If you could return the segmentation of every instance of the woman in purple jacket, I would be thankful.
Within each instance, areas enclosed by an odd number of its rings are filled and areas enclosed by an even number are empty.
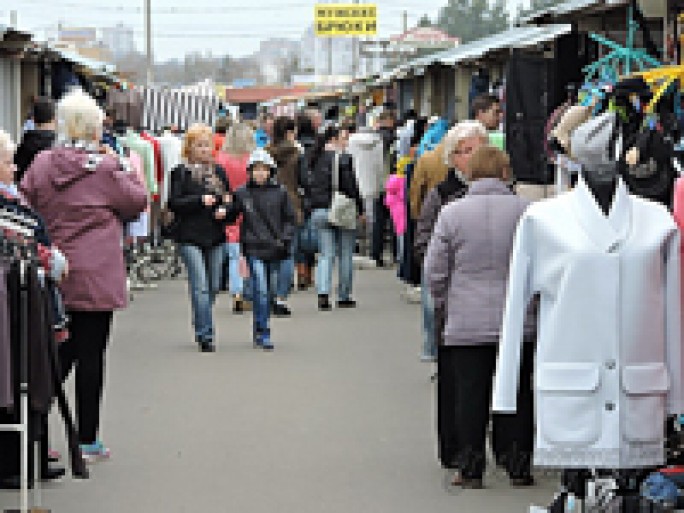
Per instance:
[[[129,169],[127,163],[99,146],[104,115],[94,100],[81,91],[75,91],[65,96],[58,104],[58,117],[61,143],[37,155],[21,182],[21,189],[30,203],[45,220],[53,241],[66,255],[70,264],[70,272],[61,287],[70,321],[70,339],[60,345],[59,354],[64,380],[76,366],[76,406],[81,447],[85,458],[90,461],[109,457],[109,451],[98,438],[101,401],[104,381],[105,355],[114,310],[127,306],[126,275],[122,249],[123,223],[135,219],[147,206],[147,192],[145,187]]]
[[[455,465],[458,471],[453,483],[464,487],[481,488],[486,459],[485,446],[487,427],[489,423],[493,378],[507,285],[509,260],[518,221],[528,205],[527,201],[515,195],[506,182],[510,177],[510,160],[504,152],[489,146],[483,146],[476,150],[469,162],[469,174],[472,181],[464,197],[447,205],[440,211],[434,232],[431,238],[425,264],[425,275],[437,308],[447,313],[443,336],[444,349],[438,358],[450,361],[441,368],[452,374],[455,385],[453,410],[459,447]],[[529,315],[525,334],[528,342],[524,351],[517,414],[493,416],[492,445],[498,464],[506,469],[514,486],[528,486],[533,484],[530,468],[533,438],[531,375],[534,332],[533,317]]]

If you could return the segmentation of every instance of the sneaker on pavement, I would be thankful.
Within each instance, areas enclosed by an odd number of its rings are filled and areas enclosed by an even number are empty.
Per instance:
[[[104,460],[109,459],[111,455],[111,451],[100,441],[97,441],[91,444],[81,444],[80,447],[84,460],[88,463],[92,463]]]
[[[277,301],[272,308],[272,312],[275,317],[287,317],[291,316],[291,311],[285,303],[281,301]]]

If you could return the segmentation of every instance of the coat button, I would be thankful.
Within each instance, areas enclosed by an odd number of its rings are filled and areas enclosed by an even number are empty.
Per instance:
[[[615,404],[612,402],[607,402],[605,405],[605,409],[608,411],[613,411],[615,408]]]
[[[610,370],[614,370],[616,368],[616,364],[615,360],[608,360],[606,363],[606,368]]]

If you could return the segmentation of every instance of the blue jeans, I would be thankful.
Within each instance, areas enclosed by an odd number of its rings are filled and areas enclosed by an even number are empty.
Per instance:
[[[280,262],[268,262],[252,257],[246,257],[250,271],[250,276],[252,292],[253,312],[253,325],[255,339],[259,335],[270,337],[270,327],[269,323],[270,315],[270,283],[277,281],[280,266]]]
[[[436,339],[436,332],[435,311],[434,300],[431,294],[425,274],[423,274],[421,293],[421,298],[423,314],[423,352],[422,356],[433,358],[437,356]]]
[[[234,296],[239,295],[243,295],[243,279],[239,271],[239,263],[241,251],[239,243],[225,243],[224,248],[225,256],[228,260],[229,290],[230,294]]]
[[[338,299],[342,301],[351,299],[353,280],[353,254],[356,238],[356,231],[336,228],[329,225],[328,220],[329,209],[315,209],[312,214],[312,224],[319,231],[320,245],[320,254],[316,271],[316,279],[317,291],[319,295],[330,295],[332,288],[332,280],[335,257],[338,256],[339,283],[338,288]]]
[[[188,271],[189,283],[189,289],[192,307],[193,323],[196,339],[200,341],[214,341],[214,329],[212,311],[216,296],[219,289],[224,249],[222,245],[211,248],[202,248],[189,244],[180,244],[180,254]]]
[[[290,294],[294,282],[295,260],[295,256],[297,253],[297,237],[295,237],[290,248],[290,257],[277,263],[278,265],[278,275],[275,284],[275,296],[280,299],[286,300]]]

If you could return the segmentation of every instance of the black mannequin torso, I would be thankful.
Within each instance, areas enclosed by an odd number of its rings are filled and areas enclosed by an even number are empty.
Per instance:
[[[617,186],[617,175],[613,173],[609,174],[602,174],[584,170],[582,175],[587,185],[591,191],[600,208],[606,216],[609,214]]]

